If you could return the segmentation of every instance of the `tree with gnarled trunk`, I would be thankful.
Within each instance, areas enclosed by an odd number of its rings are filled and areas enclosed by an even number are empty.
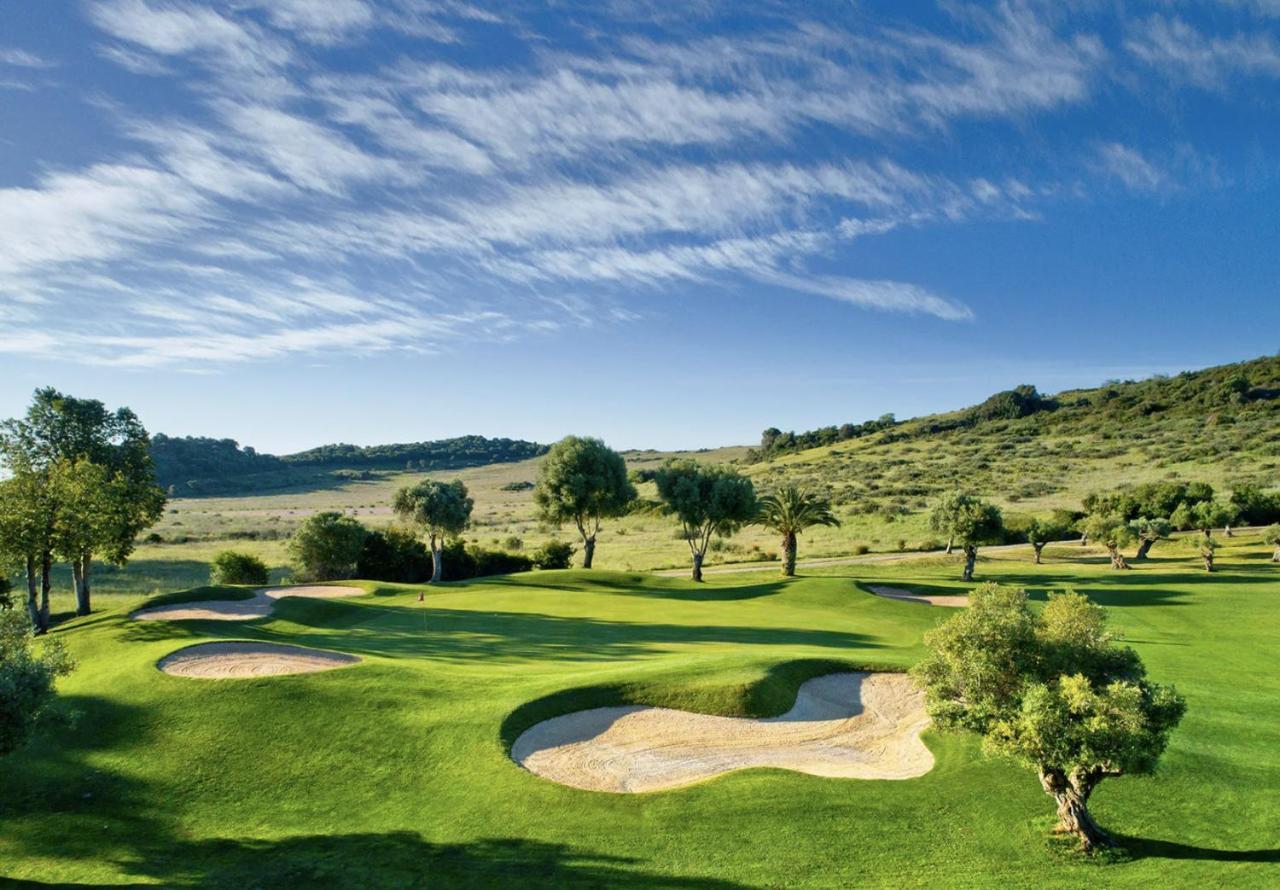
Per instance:
[[[1185,701],[1171,688],[1148,682],[1142,662],[1132,648],[1116,646],[1118,637],[1105,629],[1105,612],[1082,595],[1068,592],[1051,595],[1039,616],[1029,608],[1025,592],[988,583],[971,592],[969,608],[924,636],[930,654],[910,671],[925,690],[928,711],[940,730],[979,732],[989,754],[1011,756],[1036,770],[1042,789],[1055,800],[1058,822],[1055,831],[1075,836],[1086,852],[1113,843],[1088,810],[1090,796],[1102,780],[1115,776],[1152,774],[1168,742],[1168,737],[1185,712]]]
[[[972,582],[979,545],[993,542],[999,539],[1004,530],[1003,517],[998,508],[966,492],[957,491],[946,494],[935,506],[930,516],[930,527],[935,532],[947,536],[962,547],[965,559],[962,580]]]
[[[840,521],[831,511],[829,501],[793,486],[787,486],[777,492],[763,496],[759,501],[759,510],[754,523],[781,535],[782,573],[784,577],[794,577],[797,557],[798,534],[809,528],[817,526],[840,527]]]
[[[1091,541],[1101,544],[1107,548],[1112,568],[1118,570],[1127,570],[1129,566],[1121,552],[1121,548],[1130,544],[1135,540],[1135,532],[1120,516],[1113,514],[1092,514],[1083,520],[1081,528]]]
[[[1168,520],[1156,518],[1149,518],[1143,517],[1130,522],[1130,527],[1138,541],[1138,547],[1134,557],[1135,561],[1145,560],[1155,543],[1167,539],[1172,531],[1172,525]]]
[[[603,518],[619,516],[625,513],[636,497],[636,490],[627,477],[625,462],[621,455],[609,448],[600,439],[569,436],[554,445],[544,459],[533,495],[540,519],[558,527],[566,522],[572,522],[580,533],[584,545],[583,568],[591,569],[597,540]]]
[[[683,538],[687,541],[692,557],[692,580],[703,581],[702,566],[712,537],[729,535],[754,518],[757,512],[757,502],[752,481],[731,468],[719,465],[705,465],[692,460],[669,461],[653,475],[659,497],[681,523]]]
[[[413,486],[402,488],[396,493],[393,503],[393,511],[406,523],[425,530],[428,535],[433,564],[431,583],[440,583],[443,572],[443,551],[447,539],[458,537],[469,525],[474,503],[464,483],[458,480],[448,483],[426,480]]]
[[[1205,571],[1211,573],[1214,571],[1214,566],[1215,554],[1218,544],[1212,537],[1204,537],[1199,540],[1198,549]]]
[[[1264,530],[1262,538],[1263,543],[1273,547],[1272,563],[1280,563],[1280,524],[1273,524]]]
[[[1048,542],[1060,540],[1067,536],[1071,530],[1068,525],[1055,519],[1032,519],[1026,530],[1027,541],[1032,545],[1034,552],[1034,562],[1038,565],[1042,564],[1042,552]]]

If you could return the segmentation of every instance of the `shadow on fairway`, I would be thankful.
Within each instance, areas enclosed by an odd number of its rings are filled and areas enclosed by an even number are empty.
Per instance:
[[[1161,840],[1116,835],[1115,840],[1133,859],[1154,858],[1196,860],[1228,862],[1249,862],[1272,863],[1280,862],[1280,849],[1236,850],[1223,850],[1196,846]]]
[[[726,586],[722,587],[702,585],[695,587],[663,588],[648,586],[638,588],[620,584],[616,585],[619,593],[628,596],[644,597],[696,602],[719,602],[748,600],[775,595],[784,591],[787,582],[778,581],[764,584]]]

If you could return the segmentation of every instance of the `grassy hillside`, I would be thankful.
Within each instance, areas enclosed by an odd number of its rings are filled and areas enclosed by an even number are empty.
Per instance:
[[[183,887],[408,886],[864,887],[1269,887],[1280,869],[1277,748],[1280,681],[1272,667],[1280,623],[1277,571],[1256,539],[1239,537],[1224,548],[1213,576],[1177,548],[1125,574],[1110,571],[1101,557],[1074,547],[1050,548],[1046,566],[1005,558],[981,560],[980,575],[1024,585],[1038,598],[1071,585],[1105,606],[1159,682],[1174,683],[1190,703],[1157,777],[1106,781],[1090,805],[1130,851],[1118,864],[1088,863],[1055,850],[1045,836],[1053,806],[1026,768],[982,757],[973,738],[926,734],[938,763],[926,776],[906,781],[831,780],[776,770],[746,770],[676,791],[624,796],[573,790],[528,774],[507,757],[511,739],[538,718],[606,703],[639,702],[724,714],[774,715],[788,707],[801,680],[835,665],[905,667],[919,658],[921,633],[945,617],[942,610],[870,597],[861,586],[872,582],[957,591],[955,563],[942,560],[843,568],[796,579],[715,577],[705,585],[604,571],[545,573],[430,588],[367,585],[371,595],[351,601],[283,600],[274,616],[246,623],[137,624],[125,615],[142,597],[118,598],[115,611],[68,622],[57,630],[82,665],[62,686],[81,718],[72,731],[46,734],[0,765],[0,876],[17,886],[143,884]],[[230,638],[293,643],[359,654],[365,663],[328,674],[215,682],[164,676],[156,660],[197,640]]]

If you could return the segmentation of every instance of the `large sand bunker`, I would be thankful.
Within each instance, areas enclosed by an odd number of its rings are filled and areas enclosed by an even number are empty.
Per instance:
[[[307,673],[330,670],[360,662],[358,657],[340,653],[295,646],[252,642],[212,642],[193,645],[174,652],[159,661],[157,667],[166,673],[178,676],[206,679],[232,679]]]
[[[154,621],[204,620],[251,620],[267,616],[272,612],[277,600],[287,597],[332,598],[362,595],[366,591],[353,587],[313,585],[276,588],[259,588],[252,598],[241,600],[213,600],[156,607],[135,612],[132,616],[135,620]]]
[[[800,686],[794,707],[781,717],[762,719],[725,718],[662,708],[635,706],[599,708],[561,716],[537,724],[518,737],[510,753],[517,763],[539,776],[576,788],[625,794],[676,788],[727,772],[754,767],[774,767],[825,777],[876,779],[908,779],[928,773],[935,761],[919,737],[929,722],[922,693],[906,675],[887,673],[842,673],[811,679]]]
[[[968,597],[964,595],[919,595],[903,589],[879,585],[868,585],[868,589],[876,596],[902,601],[935,606],[954,607],[965,607],[969,605]]]

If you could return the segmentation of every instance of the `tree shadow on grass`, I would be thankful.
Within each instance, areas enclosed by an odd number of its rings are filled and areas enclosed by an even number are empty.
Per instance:
[[[1226,850],[1202,847],[1170,841],[1121,835],[1114,835],[1114,841],[1134,859],[1152,858],[1197,860],[1227,862],[1245,862],[1276,863],[1280,862],[1280,849]]]
[[[778,581],[760,584],[725,586],[714,586],[702,585],[695,587],[664,588],[651,586],[633,587],[621,584],[616,586],[623,595],[695,602],[721,602],[750,600],[779,594],[786,589],[787,582]]]

